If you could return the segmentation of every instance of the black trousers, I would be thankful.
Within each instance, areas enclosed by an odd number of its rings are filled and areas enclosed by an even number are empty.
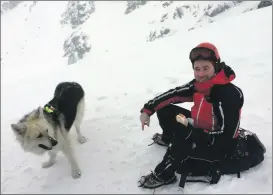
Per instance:
[[[188,110],[181,107],[170,104],[170,105],[167,106],[157,111],[157,115],[159,122],[159,124],[163,131],[162,138],[163,141],[167,143],[170,143],[174,136],[175,132],[176,129],[180,129],[181,127],[181,125],[176,121],[175,116],[179,114],[180,113],[184,115],[188,118],[192,117],[191,116],[191,112]]]
[[[155,171],[163,179],[167,179],[173,176],[175,172],[181,173],[185,171],[189,171],[186,167],[186,163],[194,164],[198,165],[199,168],[209,166],[213,163],[217,163],[224,155],[219,146],[212,144],[214,138],[209,135],[202,130],[204,129],[199,129],[191,127],[186,127],[176,121],[175,116],[180,113],[185,115],[187,117],[191,117],[190,111],[175,105],[171,104],[157,111],[157,115],[159,122],[160,126],[163,130],[162,139],[166,142],[171,143],[166,152],[162,161],[156,166]]]

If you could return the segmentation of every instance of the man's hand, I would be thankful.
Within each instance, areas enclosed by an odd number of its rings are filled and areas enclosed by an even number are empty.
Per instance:
[[[147,113],[143,112],[142,112],[140,116],[140,120],[142,125],[142,130],[144,130],[144,126],[147,125],[149,128],[150,121],[150,117]]]

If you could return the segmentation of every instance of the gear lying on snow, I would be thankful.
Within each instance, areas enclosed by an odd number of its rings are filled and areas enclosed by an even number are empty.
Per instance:
[[[222,175],[229,174],[237,174],[237,177],[240,178],[240,173],[244,171],[248,170],[259,164],[264,161],[264,156],[266,149],[259,139],[256,134],[248,130],[239,127],[239,136],[235,139],[237,139],[237,143],[235,152],[221,161],[210,163],[207,165],[198,164],[199,162],[195,160],[190,158],[186,159],[184,163],[183,170],[178,170],[177,173],[181,175],[179,186],[184,188],[186,182],[202,182],[210,184],[217,184],[219,181]],[[167,180],[162,177],[163,173],[158,173],[152,171],[150,174],[141,177],[139,181],[140,185],[138,186],[143,188],[154,189],[165,185],[174,184],[177,180],[176,176],[170,177]],[[161,139],[161,134],[156,133],[153,137],[154,142],[162,146],[168,146]]]

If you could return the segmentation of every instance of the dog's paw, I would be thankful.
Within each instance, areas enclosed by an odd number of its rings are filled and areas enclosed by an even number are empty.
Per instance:
[[[79,136],[78,138],[78,142],[82,144],[86,142],[86,138],[83,136]]]
[[[43,163],[42,164],[42,168],[47,168],[52,166],[55,162],[56,161],[47,161]]]
[[[72,170],[72,177],[75,179],[80,178],[82,174],[81,170],[79,169],[76,169]]]

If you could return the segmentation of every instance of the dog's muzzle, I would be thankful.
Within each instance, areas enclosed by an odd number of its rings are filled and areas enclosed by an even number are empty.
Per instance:
[[[46,150],[52,150],[52,148],[58,144],[58,140],[57,142],[54,138],[50,137],[49,138],[50,142],[52,146],[53,147],[49,147],[45,145],[41,144],[37,145],[41,148],[42,148]]]
[[[58,143],[58,141],[51,137],[49,137],[50,143],[51,141],[52,146],[56,146]]]

